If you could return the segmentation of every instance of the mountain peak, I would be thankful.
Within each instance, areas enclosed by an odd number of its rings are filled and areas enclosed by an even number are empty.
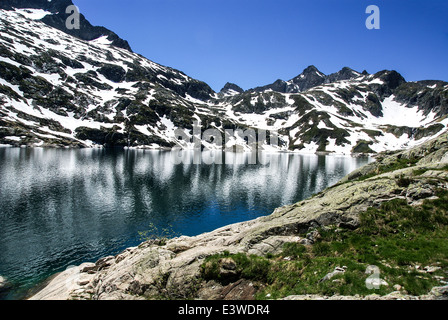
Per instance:
[[[304,69],[301,74],[288,81],[278,80],[271,84],[254,88],[252,91],[261,92],[267,90],[271,90],[283,93],[299,93],[320,85],[328,83],[332,83],[337,81],[354,79],[359,77],[363,74],[356,71],[349,67],[343,67],[340,71],[327,75],[323,74],[315,65],[310,65]]]
[[[303,70],[302,74],[313,73],[317,72],[318,73],[322,73],[313,65],[311,65],[309,66]]]
[[[349,67],[343,67],[339,72],[333,73],[326,77],[325,83],[330,83],[343,80],[348,80],[356,78],[362,75],[362,74],[356,71]]]
[[[388,84],[391,89],[394,89],[400,85],[404,83],[406,83],[406,81],[402,75],[395,70],[383,70],[378,72],[373,75],[374,78],[378,78],[382,80]]]
[[[313,64],[304,69],[302,73],[296,77],[288,81],[289,87],[286,92],[299,92],[307,90],[313,87],[318,86],[324,83],[326,78],[325,74],[319,71]]]
[[[343,73],[347,73],[356,72],[356,71],[349,67],[346,66],[344,67],[338,72]]]
[[[237,85],[233,83],[227,82],[224,86],[220,91],[220,94],[227,95],[233,95],[237,94],[245,92],[244,91],[242,88]]]
[[[71,35],[83,40],[88,41],[94,40],[103,36],[107,36],[108,40],[110,40],[112,45],[133,52],[128,42],[120,38],[117,34],[106,28],[101,26],[92,26],[88,20],[80,13],[80,29],[67,29],[66,24],[66,19],[70,16],[66,14],[66,8],[73,4],[72,0],[1,0],[0,5],[0,9],[8,10],[21,9],[40,9],[52,13],[42,18],[41,21],[50,26]]]
[[[244,92],[244,90],[240,87],[237,85],[233,83],[227,82],[221,90],[221,92],[225,91],[232,90],[236,91],[240,93]]]
[[[51,13],[55,14],[59,12],[65,11],[68,6],[73,5],[72,0],[2,0],[0,4],[0,9],[11,10],[15,8],[20,9],[24,8],[29,9],[40,9],[51,12]]]

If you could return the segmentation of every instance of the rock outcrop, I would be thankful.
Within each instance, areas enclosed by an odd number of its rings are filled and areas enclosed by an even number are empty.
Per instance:
[[[408,204],[415,205],[424,199],[434,197],[436,188],[448,189],[448,173],[445,169],[448,163],[448,132],[438,138],[416,148],[391,154],[381,154],[376,161],[350,174],[336,185],[325,190],[309,199],[276,209],[271,215],[253,220],[223,227],[211,232],[192,237],[183,236],[166,241],[151,240],[143,243],[137,247],[129,248],[117,256],[106,257],[95,263],[90,263],[69,269],[55,277],[45,288],[30,299],[142,299],[164,297],[180,299],[185,298],[210,299],[232,291],[237,286],[242,286],[242,291],[250,293],[256,283],[247,283],[243,281],[227,288],[215,283],[205,282],[200,276],[200,267],[206,257],[222,252],[252,254],[264,256],[277,253],[284,243],[297,242],[311,244],[320,235],[313,231],[318,227],[333,225],[342,228],[356,229],[359,224],[359,214],[371,207],[378,207],[381,203],[394,199],[406,199]],[[228,260],[221,266],[230,276],[232,272],[232,261]],[[303,296],[290,298],[312,299],[317,297]],[[386,298],[398,298],[396,293]]]
[[[2,290],[7,284],[7,282],[5,278],[1,276],[0,277],[0,290]]]
[[[3,295],[7,295],[9,290],[11,286],[11,284],[5,277],[1,276],[0,277],[0,299],[4,298],[3,297]]]
[[[339,295],[333,296],[307,295],[300,295],[288,296],[282,300],[444,300],[448,299],[448,286],[443,286],[441,287],[434,287],[428,294],[420,296],[414,296],[403,293],[399,291],[395,291],[385,296],[381,296],[376,294],[368,295],[363,297],[358,295],[354,296],[343,296]]]

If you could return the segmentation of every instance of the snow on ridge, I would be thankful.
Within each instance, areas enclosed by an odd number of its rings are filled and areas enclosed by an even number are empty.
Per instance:
[[[229,89],[224,92],[223,93],[224,96],[234,96],[239,94],[241,93],[232,89]]]
[[[112,43],[113,42],[109,40],[107,35],[104,35],[96,39],[89,41],[89,42],[94,44],[97,45],[111,45]]]
[[[167,68],[147,59],[136,53],[133,53],[121,48],[110,46],[112,43],[106,35],[90,41],[86,41],[78,39],[74,40],[73,36],[67,34],[62,31],[42,23],[39,18],[52,13],[39,9],[17,9],[14,11],[0,10],[5,19],[14,23],[17,31],[33,31],[39,34],[43,34],[48,38],[55,40],[60,44],[49,43],[46,39],[32,38],[32,46],[29,47],[15,41],[12,48],[15,52],[22,53],[27,55],[38,54],[42,51],[42,47],[49,48],[59,51],[63,54],[73,58],[77,55],[84,55],[96,61],[106,63],[110,63],[109,57],[105,55],[107,52],[112,54],[117,63],[127,70],[127,64],[123,61],[134,60],[141,61],[143,67],[148,67],[155,71],[166,71]],[[20,14],[30,17],[27,24],[23,24],[23,18]],[[107,51],[104,50],[106,45]]]
[[[29,19],[34,20],[40,20],[44,18],[44,17],[48,15],[52,15],[52,13],[44,10],[42,9],[15,9],[15,13],[16,12],[24,16]]]

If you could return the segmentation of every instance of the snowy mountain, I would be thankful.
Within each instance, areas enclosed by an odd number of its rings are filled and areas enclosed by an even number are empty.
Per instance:
[[[34,18],[39,18],[39,20],[50,26],[72,35],[80,39],[90,41],[105,35],[109,41],[110,40],[112,45],[132,51],[127,41],[122,39],[116,34],[106,28],[97,26],[92,26],[88,20],[80,13],[80,29],[66,29],[66,20],[68,16],[66,10],[68,6],[73,5],[72,0],[1,0],[0,5],[0,9],[4,9],[11,10],[15,8],[33,9],[35,10],[31,11],[35,13]],[[43,15],[40,18],[39,15]]]
[[[298,93],[326,83],[331,83],[343,80],[352,80],[362,75],[358,72],[351,69],[352,68],[345,67],[339,71],[328,76],[319,71],[315,66],[311,65],[304,70],[301,74],[288,81],[284,81],[280,79],[271,84],[264,86],[255,88],[249,91],[262,92],[271,89],[271,90],[283,93]]]
[[[395,71],[382,71],[375,74],[358,74],[357,77],[314,86],[300,93],[284,93],[268,89],[262,92],[247,91],[242,94],[228,97],[220,105],[229,117],[234,118],[245,125],[279,132],[290,150],[309,152],[323,151],[346,154],[355,153],[372,153],[409,147],[420,143],[444,131],[448,123],[447,115],[448,99],[448,83],[440,81],[407,82]],[[322,78],[329,78],[323,74]]]
[[[18,145],[90,146],[97,144],[112,146],[141,145],[173,146],[173,127],[191,128],[193,121],[202,118],[207,122],[209,110],[200,112],[197,101],[209,99],[214,93],[207,84],[189,77],[180,71],[159,65],[125,49],[114,46],[106,35],[87,42],[44,24],[40,19],[48,13],[40,9],[18,9],[9,11],[1,10],[0,17],[1,38],[0,43],[0,143]]]
[[[244,92],[244,90],[236,84],[227,82],[220,92],[220,97],[224,96],[233,95],[239,94]]]
[[[145,148],[168,148],[182,143],[174,130],[178,128],[186,130],[189,140],[194,135],[193,123],[199,120],[202,130],[215,129],[224,134],[225,130],[261,129],[280,133],[280,149],[298,152],[371,153],[414,146],[442,133],[448,124],[448,83],[440,81],[407,82],[397,71],[381,71],[374,74],[360,73],[347,67],[330,75],[325,75],[312,65],[290,81],[278,80],[272,84],[245,91],[233,83],[227,83],[218,94],[205,83],[191,78],[179,70],[160,65],[132,52],[127,42],[105,28],[92,26],[83,18],[85,30],[77,33],[68,32],[61,25],[62,7],[71,4],[71,0],[2,0],[0,15],[0,144],[19,146],[58,146],[81,147],[104,146],[127,146]],[[248,150],[243,136],[236,133],[228,145],[239,145]],[[220,148],[213,142],[202,142],[204,147]],[[191,141],[181,146],[193,147]]]

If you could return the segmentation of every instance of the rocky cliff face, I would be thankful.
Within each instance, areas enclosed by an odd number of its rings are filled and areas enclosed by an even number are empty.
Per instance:
[[[252,298],[262,284],[255,285],[238,273],[235,261],[231,257],[232,253],[262,257],[279,254],[287,243],[300,244],[312,248],[320,236],[318,230],[336,230],[334,234],[344,232],[354,232],[360,227],[360,215],[370,209],[398,200],[414,208],[424,205],[424,201],[437,199],[437,190],[448,190],[448,132],[438,138],[412,149],[394,153],[382,153],[376,161],[350,174],[336,185],[327,189],[311,198],[292,205],[279,208],[269,216],[220,228],[212,232],[193,237],[181,237],[169,240],[154,240],[148,241],[135,248],[130,248],[118,255],[104,258],[95,263],[87,263],[61,273],[44,289],[31,299],[107,299],[190,298],[208,299],[239,298],[232,289],[238,288],[237,292],[245,292],[245,298]],[[207,267],[207,257],[224,253],[225,258],[218,259],[217,279],[227,278],[225,285],[203,276]],[[396,294],[387,298],[407,298],[402,294]],[[345,268],[339,268],[339,273],[345,273]],[[289,255],[282,260],[292,260]],[[443,296],[447,290],[442,291]]]

